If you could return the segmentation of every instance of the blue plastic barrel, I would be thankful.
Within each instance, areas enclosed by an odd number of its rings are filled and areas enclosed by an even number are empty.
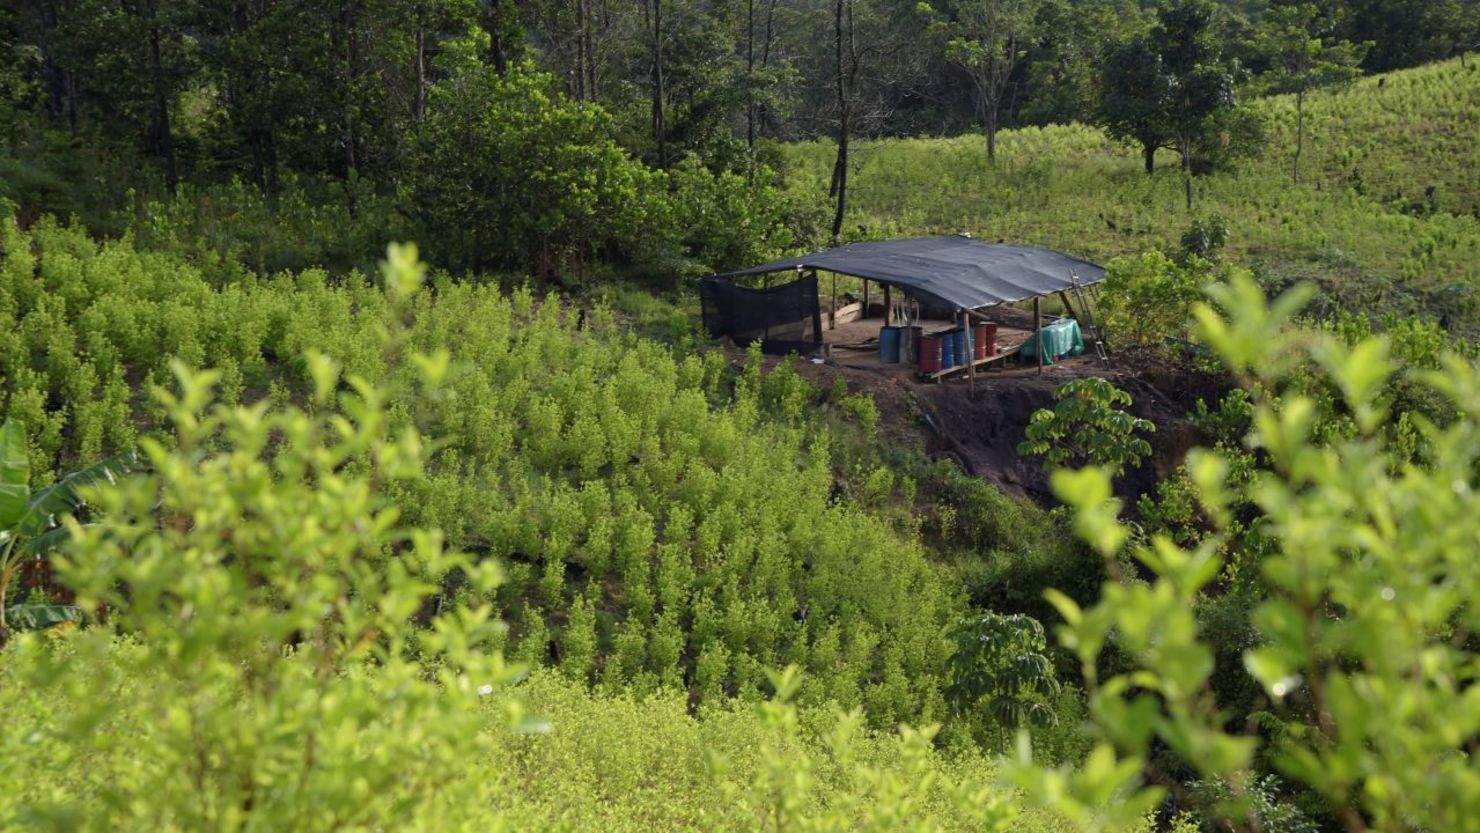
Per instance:
[[[956,339],[958,334],[954,332],[947,332],[940,335],[942,347],[942,360],[941,365],[942,369],[954,367],[957,365],[956,358]]]
[[[955,357],[954,361],[956,366],[963,366],[968,363],[969,349],[969,343],[966,331],[958,330],[953,333],[953,339],[952,344],[955,351]]]
[[[901,327],[885,326],[880,329],[879,341],[880,347],[880,364],[897,364],[900,360],[900,339]]]

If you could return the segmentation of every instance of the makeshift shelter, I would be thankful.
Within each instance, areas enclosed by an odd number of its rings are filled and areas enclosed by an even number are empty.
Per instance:
[[[759,340],[767,352],[805,352],[824,343],[815,273],[824,271],[858,278],[879,284],[885,288],[885,326],[891,325],[890,289],[896,289],[926,308],[965,323],[988,307],[1034,299],[1036,344],[1043,345],[1040,297],[1059,294],[1070,310],[1069,292],[1079,295],[1084,310],[1084,289],[1103,280],[1106,270],[1093,263],[1049,250],[984,242],[962,235],[953,235],[855,243],[707,277],[701,280],[705,326],[711,337],[731,336],[739,345]],[[799,280],[779,287],[752,290],[732,284],[736,278],[788,272],[797,273]],[[837,307],[834,289],[830,326],[835,326]],[[805,297],[814,298],[812,309],[805,309]]]

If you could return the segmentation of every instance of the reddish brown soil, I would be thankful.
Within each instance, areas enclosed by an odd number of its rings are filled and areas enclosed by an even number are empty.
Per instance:
[[[978,374],[974,384],[958,379],[937,384],[921,383],[906,368],[849,362],[814,363],[804,359],[797,363],[798,373],[828,391],[839,374],[846,378],[850,391],[872,393],[880,409],[879,431],[885,442],[921,444],[929,454],[951,458],[970,474],[986,479],[1007,491],[1046,505],[1053,502],[1042,460],[1017,454],[1033,412],[1052,407],[1054,390],[1064,382],[1091,375],[1106,377],[1135,398],[1130,411],[1158,426],[1152,438],[1153,459],[1120,477],[1117,490],[1131,502],[1173,471],[1195,438],[1185,418],[1200,397],[1215,403],[1225,390],[1220,380],[1174,367],[1159,357],[1142,354],[1117,354],[1108,369],[1094,355],[1076,356],[1044,369],[1041,375],[1032,367]]]

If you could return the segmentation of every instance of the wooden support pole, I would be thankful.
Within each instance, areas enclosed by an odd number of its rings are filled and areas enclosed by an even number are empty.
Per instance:
[[[833,272],[831,275],[831,292],[832,298],[831,307],[830,324],[829,329],[836,329],[836,319],[838,311],[837,298],[837,273]]]
[[[1035,296],[1034,301],[1035,335],[1035,351],[1037,358],[1037,374],[1041,375],[1043,371],[1044,359],[1043,360],[1044,348],[1042,343],[1043,339],[1043,328],[1041,308],[1041,296]]]
[[[869,283],[865,278],[863,281],[863,302],[861,318],[866,319],[868,318],[870,313],[869,308]]]
[[[975,337],[968,311],[963,309],[960,316],[960,320],[967,340],[967,372],[969,387],[969,397],[974,400],[974,386],[976,361],[975,356],[976,352]]]
[[[891,286],[887,284],[883,285],[884,297],[884,325],[889,327],[892,323],[892,311]]]
[[[1065,311],[1068,316],[1080,321],[1080,316],[1075,312],[1068,295],[1066,291],[1060,291],[1059,295]]]

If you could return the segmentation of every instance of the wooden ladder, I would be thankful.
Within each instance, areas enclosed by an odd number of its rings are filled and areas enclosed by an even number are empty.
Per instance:
[[[1103,366],[1107,368],[1111,366],[1109,351],[1103,332],[1091,311],[1090,300],[1076,273],[1071,273],[1071,284],[1086,320],[1082,322],[1093,338],[1096,352]],[[1098,303],[1097,293],[1093,300]]]

